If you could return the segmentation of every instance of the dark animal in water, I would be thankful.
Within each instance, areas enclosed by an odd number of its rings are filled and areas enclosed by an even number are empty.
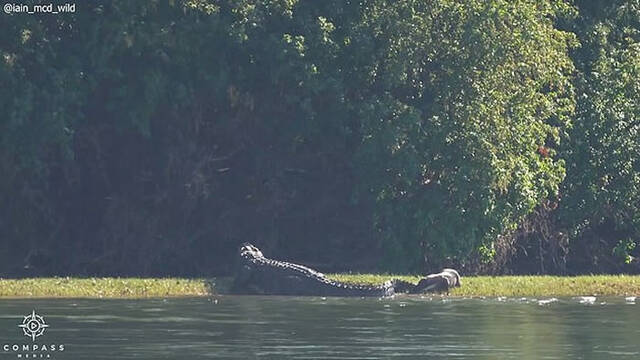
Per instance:
[[[329,279],[322,273],[302,265],[266,258],[258,248],[245,242],[240,249],[240,265],[233,284],[232,292],[242,294],[330,296],[368,296],[385,297],[400,293],[447,292],[452,287],[460,286],[460,276],[456,270],[446,269],[437,274],[431,274],[424,278],[416,285],[409,282],[397,279],[390,280],[378,285],[349,284]]]

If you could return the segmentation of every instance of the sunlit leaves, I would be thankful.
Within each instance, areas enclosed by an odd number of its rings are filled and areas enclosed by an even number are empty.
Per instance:
[[[424,253],[432,267],[450,257],[464,258],[482,243],[490,242],[498,233],[512,227],[544,198],[556,195],[564,174],[563,162],[554,156],[560,133],[564,133],[574,108],[571,76],[574,68],[567,51],[577,43],[573,34],[557,30],[553,25],[554,11],[550,4],[519,1],[412,2],[404,1],[386,5],[374,1],[365,15],[361,38],[369,34],[377,52],[373,53],[371,80],[378,90],[372,104],[375,116],[363,113],[366,137],[362,149],[371,161],[369,177],[377,179],[370,185],[379,192],[380,216],[378,225],[386,231],[390,251],[395,252],[404,265],[418,266]],[[549,149],[544,157],[536,150],[541,146]]]
[[[611,222],[614,228],[607,229],[635,239],[640,235],[640,56],[640,3],[636,1],[617,1],[610,4],[601,4],[593,11],[598,16],[586,16],[577,31],[583,39],[583,49],[574,57],[580,71],[579,83],[578,109],[574,128],[564,151],[568,162],[568,176],[564,186],[564,215],[576,239],[576,249],[586,245],[583,241],[583,232],[588,229],[592,230],[606,222]],[[620,254],[633,250],[626,239],[622,246],[616,243],[617,239],[606,239],[619,258],[627,259]],[[579,3],[584,12],[592,8],[585,3]]]

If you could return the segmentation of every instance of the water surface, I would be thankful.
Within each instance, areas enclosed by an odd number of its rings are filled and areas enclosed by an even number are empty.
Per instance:
[[[391,299],[296,297],[221,296],[210,298],[153,299],[145,300],[33,299],[0,299],[0,359],[31,358],[68,359],[386,359],[404,358],[455,359],[619,359],[640,358],[640,304],[625,298],[508,299],[504,298],[469,299],[430,297],[398,297]],[[49,326],[34,342],[17,326],[35,310]],[[64,351],[12,351],[12,345],[64,345]]]

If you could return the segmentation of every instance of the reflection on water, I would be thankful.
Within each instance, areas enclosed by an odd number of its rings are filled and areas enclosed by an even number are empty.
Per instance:
[[[313,298],[234,296],[222,296],[213,298],[130,300],[43,299],[35,300],[0,300],[0,358],[12,359],[25,352],[11,350],[12,345],[64,344],[64,351],[29,351],[30,356],[54,359],[249,359],[255,358],[276,359],[290,358],[303,359],[465,358],[472,359],[617,359],[640,358],[640,307],[635,298],[573,298],[513,299],[509,298],[467,299],[408,297],[388,299]],[[49,326],[34,343],[18,326],[33,310],[43,316]]]

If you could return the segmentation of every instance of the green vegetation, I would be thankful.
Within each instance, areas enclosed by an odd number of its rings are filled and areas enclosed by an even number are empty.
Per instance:
[[[104,3],[84,2],[73,13],[50,17],[3,14],[0,23],[0,229],[0,276],[18,277],[65,275],[84,276],[205,276],[231,273],[238,245],[244,241],[255,242],[275,257],[320,264],[334,271],[356,270],[419,273],[444,266],[463,267],[474,273],[561,274],[640,272],[640,59],[640,0],[397,0],[197,0],[138,2],[121,0]]]
[[[585,16],[575,25],[577,34],[582,40],[582,48],[574,55],[575,63],[579,71],[576,79],[577,89],[577,111],[567,141],[563,146],[561,156],[566,159],[567,175],[561,190],[563,198],[557,215],[565,229],[570,231],[566,247],[574,253],[568,266],[598,270],[619,271],[628,267],[640,253],[635,249],[640,237],[640,1],[613,1],[614,6],[588,6],[584,8]],[[592,261],[598,254],[605,255],[612,260]]]
[[[606,275],[563,277],[557,276],[500,276],[496,277],[484,276],[463,277],[463,286],[454,289],[450,292],[450,296],[504,296],[509,297],[532,296],[579,296],[586,295],[609,296],[619,296],[640,295],[640,276]],[[329,277],[347,282],[358,283],[377,284],[393,278],[398,278],[417,283],[418,277],[410,276],[375,275],[367,274],[360,275],[334,274]]]
[[[158,297],[191,296],[204,296],[210,293],[209,283],[203,280],[171,278],[159,279],[125,278],[33,278],[31,279],[0,279],[0,297],[65,297],[69,298],[78,297],[103,298],[135,298]]]
[[[39,278],[37,279],[0,279],[0,298],[7,297],[118,298],[145,298],[156,297],[209,296],[213,294],[225,294],[229,290],[230,278],[217,278],[213,280],[197,279],[171,278],[159,279],[145,278]],[[640,276],[608,275],[598,275],[596,276],[560,277],[550,276],[503,276],[497,277],[481,276],[463,277],[463,286],[452,290],[449,296],[503,296],[510,297],[533,296],[579,296],[586,295],[609,296],[640,296]],[[420,278],[416,276],[406,276],[363,274],[330,274],[329,278],[351,283],[378,284],[393,278],[398,278],[416,283]]]

